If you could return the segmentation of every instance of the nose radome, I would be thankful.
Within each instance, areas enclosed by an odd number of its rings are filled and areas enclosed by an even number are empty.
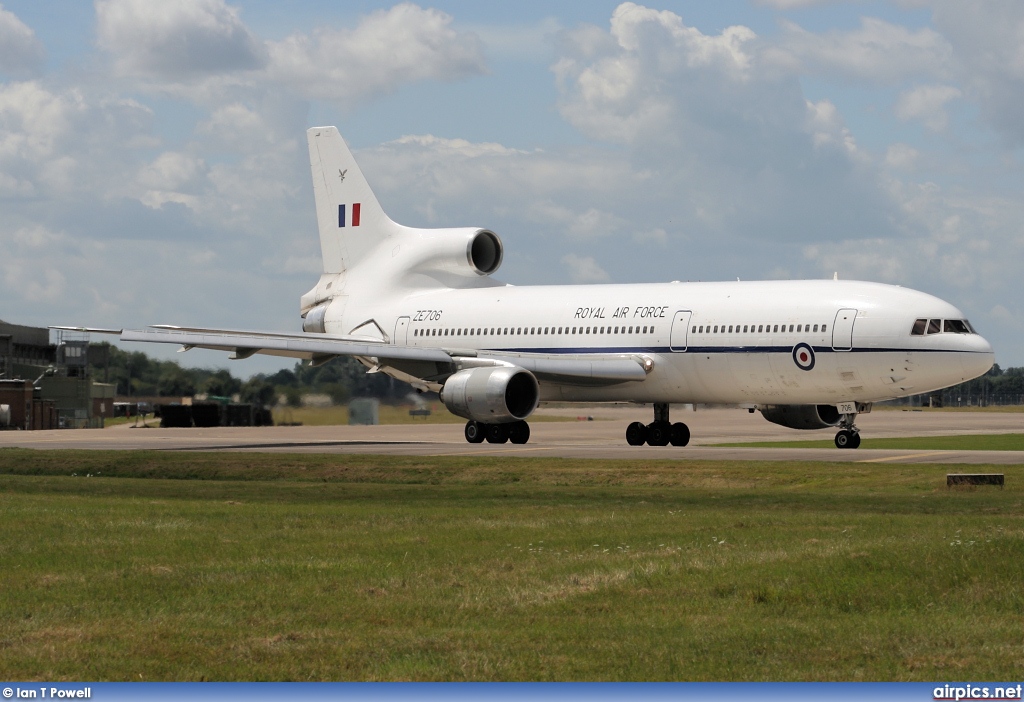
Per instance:
[[[965,350],[971,353],[961,354],[961,361],[966,379],[972,379],[987,373],[991,368],[994,362],[994,352],[992,346],[985,338],[978,335],[964,336]]]

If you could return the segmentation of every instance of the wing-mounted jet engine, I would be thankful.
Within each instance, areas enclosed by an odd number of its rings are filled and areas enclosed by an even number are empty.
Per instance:
[[[766,405],[758,409],[767,421],[789,428],[801,430],[814,430],[842,426],[841,430],[836,436],[835,442],[838,448],[857,448],[860,443],[860,435],[853,423],[856,413],[844,414],[834,405]],[[871,411],[869,405],[852,403],[857,412]]]

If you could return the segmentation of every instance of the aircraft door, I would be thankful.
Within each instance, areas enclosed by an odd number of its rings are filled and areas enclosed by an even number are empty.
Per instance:
[[[687,347],[687,334],[692,311],[676,311],[673,321],[670,336],[670,345],[671,351],[676,352],[686,351]]]
[[[833,340],[832,345],[834,350],[841,351],[848,351],[852,349],[852,339],[853,329],[857,313],[857,309],[841,309],[836,315],[833,326]]]
[[[404,316],[398,319],[396,323],[394,338],[394,343],[400,345],[408,345],[408,330],[410,321],[410,317]]]

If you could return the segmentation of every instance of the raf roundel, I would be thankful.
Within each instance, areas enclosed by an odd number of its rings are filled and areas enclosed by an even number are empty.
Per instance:
[[[813,370],[815,363],[815,356],[811,347],[805,343],[799,343],[793,348],[792,356],[795,363],[801,370],[808,371]]]

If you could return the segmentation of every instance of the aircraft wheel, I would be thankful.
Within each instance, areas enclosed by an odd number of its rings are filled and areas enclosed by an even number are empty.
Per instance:
[[[836,447],[842,449],[851,448],[855,448],[854,443],[856,435],[854,433],[844,429],[839,431],[835,436],[834,442]]]
[[[640,422],[634,422],[629,424],[626,430],[626,439],[628,444],[632,446],[642,446],[647,441],[647,427]]]
[[[503,444],[507,442],[509,437],[508,425],[504,424],[487,424],[486,427],[486,442],[494,444]]]
[[[660,421],[655,421],[647,426],[647,441],[650,446],[665,446],[669,444],[670,425],[668,422]]]
[[[669,433],[669,440],[672,445],[680,447],[685,446],[688,444],[690,437],[690,432],[686,424],[678,422],[673,424],[672,423]]]
[[[508,426],[508,437],[511,443],[516,444],[526,444],[530,437],[530,429],[528,423],[524,421],[518,421]]]
[[[480,443],[484,441],[485,435],[485,426],[478,422],[471,420],[466,423],[464,432],[467,442],[472,443]]]
[[[861,438],[859,433],[854,432],[852,438],[850,448],[856,449],[859,448],[861,442]]]

